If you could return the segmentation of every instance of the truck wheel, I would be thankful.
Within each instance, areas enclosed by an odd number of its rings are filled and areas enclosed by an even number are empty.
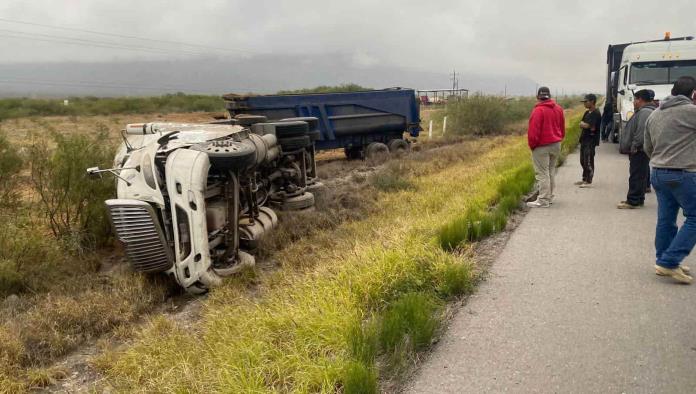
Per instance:
[[[216,168],[222,170],[235,170],[242,171],[254,166],[256,159],[256,151],[252,146],[231,140],[223,140],[219,141],[210,141],[205,143],[192,146],[190,149],[203,152],[207,154],[210,160],[211,165]]]
[[[388,147],[390,152],[394,155],[398,156],[402,155],[406,153],[410,150],[410,145],[405,140],[401,139],[394,139],[388,142]]]
[[[371,142],[367,147],[365,153],[366,158],[370,161],[375,164],[380,164],[384,162],[388,159],[389,155],[389,148],[385,144],[378,142]]]
[[[306,192],[301,195],[287,198],[286,200],[282,202],[281,207],[282,210],[287,211],[302,210],[313,206],[315,202],[314,194]]]
[[[299,150],[311,145],[312,143],[309,136],[305,135],[299,137],[283,138],[279,139],[278,141],[282,149],[287,152]]]
[[[255,260],[253,256],[247,253],[240,250],[237,256],[237,262],[233,265],[229,267],[221,268],[215,268],[213,269],[215,273],[222,277],[230,276],[239,272],[249,267],[255,267]]]

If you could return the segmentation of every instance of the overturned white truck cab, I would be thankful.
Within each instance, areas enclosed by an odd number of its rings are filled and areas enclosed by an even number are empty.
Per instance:
[[[117,198],[105,201],[116,237],[122,244],[132,268],[136,271],[150,273],[165,272],[190,293],[202,293],[219,283],[221,279],[255,263],[254,257],[248,252],[255,249],[260,238],[277,224],[276,210],[308,209],[314,205],[314,195],[307,190],[320,186],[316,179],[313,143],[315,122],[311,119],[264,123],[262,117],[250,117],[240,122],[233,120],[219,124],[154,123],[129,124],[123,132],[123,142],[112,169],[89,168],[88,172],[95,176],[108,171],[117,177]]]

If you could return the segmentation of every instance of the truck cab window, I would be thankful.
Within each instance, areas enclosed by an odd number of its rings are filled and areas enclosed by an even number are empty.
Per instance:
[[[680,76],[691,75],[696,75],[696,61],[691,60],[683,61],[640,62],[631,64],[630,83],[640,85],[673,84]]]

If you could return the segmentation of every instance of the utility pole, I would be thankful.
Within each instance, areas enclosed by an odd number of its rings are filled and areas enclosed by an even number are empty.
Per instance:
[[[458,80],[456,70],[453,70],[453,72],[451,78],[450,78],[452,82],[452,95],[454,95],[455,90],[458,89]]]

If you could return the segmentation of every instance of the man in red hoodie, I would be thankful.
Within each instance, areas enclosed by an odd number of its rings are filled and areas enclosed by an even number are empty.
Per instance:
[[[528,131],[528,143],[531,150],[539,194],[535,201],[528,202],[527,206],[534,208],[546,208],[552,203],[555,183],[556,165],[561,149],[561,142],[565,136],[565,122],[563,109],[551,98],[549,87],[539,87],[537,94],[537,102],[530,116]]]

